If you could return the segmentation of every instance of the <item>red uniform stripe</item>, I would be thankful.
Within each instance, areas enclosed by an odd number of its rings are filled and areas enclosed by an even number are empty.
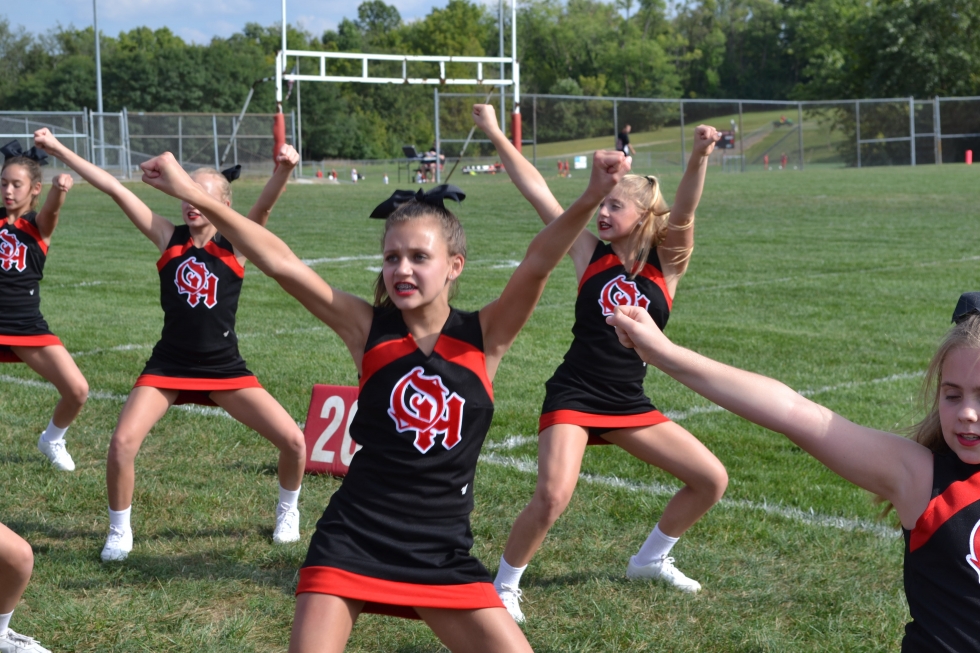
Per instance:
[[[610,428],[629,428],[656,425],[670,420],[658,410],[638,414],[624,415],[608,415],[596,414],[564,409],[554,411],[542,414],[539,419],[539,433],[545,429],[556,424],[571,424],[583,427]]]
[[[926,509],[919,518],[910,535],[910,551],[914,551],[927,543],[937,530],[957,513],[980,499],[980,473],[976,473],[968,479],[951,483],[941,494],[931,500]]]
[[[449,362],[465,367],[474,373],[482,382],[489,397],[493,400],[493,388],[487,374],[485,353],[469,343],[441,334],[434,348],[434,353],[438,353],[441,357]]]
[[[578,290],[580,291],[586,281],[595,275],[618,265],[622,265],[620,259],[614,254],[608,254],[589,264],[579,283]]]
[[[44,241],[38,229],[33,224],[22,218],[18,218],[13,224],[14,227],[30,235],[37,243],[43,253],[47,256],[48,246]]]
[[[162,271],[163,267],[173,259],[181,256],[189,250],[193,245],[193,241],[189,241],[182,245],[178,245],[171,247],[164,251],[157,263],[157,267],[158,271]]]
[[[162,389],[197,391],[224,391],[251,388],[262,388],[256,376],[248,376],[220,379],[180,377],[171,377],[156,375],[145,374],[139,376],[133,387],[147,386]]]
[[[661,270],[657,269],[654,265],[647,263],[640,272],[638,276],[643,276],[655,284],[660,288],[667,303],[668,309],[672,309],[672,298],[668,290],[665,278]]]
[[[362,359],[362,370],[358,389],[362,389],[371,376],[386,365],[415,351],[418,347],[410,333],[402,339],[387,341],[376,346],[365,352]]]
[[[56,345],[63,345],[58,337],[52,334],[34,335],[29,336],[7,335],[0,334],[0,345],[8,346],[31,347],[42,347]]]
[[[444,609],[467,610],[504,607],[491,583],[477,583],[446,585],[427,585],[384,580],[362,575],[336,568],[323,566],[302,567],[296,594],[309,593],[326,594],[354,600],[366,601],[364,611],[401,617],[419,619],[414,607]]]
[[[205,251],[218,258],[240,278],[244,278],[245,270],[238,260],[234,253],[220,247],[212,241],[205,243]]]

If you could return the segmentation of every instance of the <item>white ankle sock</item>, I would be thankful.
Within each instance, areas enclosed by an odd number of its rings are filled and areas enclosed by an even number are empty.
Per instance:
[[[68,428],[68,427],[61,428],[56,426],[52,419],[47,427],[40,437],[46,442],[62,441]]]
[[[6,633],[13,614],[13,610],[9,613],[5,614],[0,614],[0,637],[4,636]]]
[[[109,508],[110,527],[115,527],[124,532],[131,531],[131,512],[132,506],[120,511],[115,511]]]
[[[281,486],[279,486],[279,506],[287,505],[286,510],[294,508],[297,506],[300,493],[301,487],[295,490],[287,490]]]
[[[526,569],[527,565],[520,567],[514,567],[507,563],[503,556],[501,556],[499,568],[493,584],[499,589],[503,584],[513,588],[517,588],[519,584],[522,575]]]
[[[635,563],[641,566],[650,564],[656,560],[666,557],[679,538],[666,535],[659,528],[659,523],[654,528],[634,558]]]

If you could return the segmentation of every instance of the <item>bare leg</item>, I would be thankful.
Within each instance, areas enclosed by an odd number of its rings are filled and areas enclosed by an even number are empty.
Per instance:
[[[34,559],[31,547],[27,542],[3,524],[0,524],[0,614],[7,614],[14,610],[27,586],[32,572]]]
[[[331,595],[311,593],[302,593],[297,599],[288,653],[342,653],[349,638],[353,625],[364,606],[364,602],[351,600]]]
[[[132,390],[123,408],[109,446],[106,476],[109,503],[110,509],[117,511],[124,510],[131,507],[135,482],[135,460],[142,443],[152,427],[163,417],[178,395],[177,390],[164,390],[140,385]]]
[[[453,653],[510,653],[531,652],[532,650],[520,628],[511,616],[503,608],[492,608],[473,610],[460,610],[416,608],[417,612],[447,648]]]
[[[42,347],[11,347],[12,351],[35,372],[54,385],[62,396],[55,408],[52,420],[58,428],[67,428],[80,412],[88,397],[89,388],[86,380],[70,355],[61,344]]]
[[[588,437],[586,428],[567,424],[557,424],[539,433],[538,478],[534,496],[515,521],[504,550],[504,558],[511,566],[521,567],[527,564],[541,545],[548,531],[567,506],[575,489]]]
[[[280,452],[278,466],[279,483],[285,490],[298,490],[301,485],[306,461],[305,438],[295,421],[264,388],[248,388],[230,391],[211,392],[211,398],[237,420],[257,432],[272,443]]]
[[[668,536],[679,537],[720,500],[727,487],[728,477],[724,466],[702,443],[684,428],[672,421],[652,426],[611,432],[603,436],[606,440],[615,444],[637,458],[662,469],[679,479],[685,486],[675,494],[664,509],[659,522],[660,530]]]

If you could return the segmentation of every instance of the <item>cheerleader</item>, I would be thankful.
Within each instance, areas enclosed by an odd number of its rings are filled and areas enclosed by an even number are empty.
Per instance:
[[[980,292],[963,294],[953,316],[955,324],[944,339],[929,366],[923,387],[929,413],[913,430],[912,439],[857,425],[804,397],[778,381],[719,363],[669,342],[649,315],[635,307],[621,307],[609,320],[624,346],[634,348],[641,358],[718,405],[750,421],[784,435],[840,476],[890,502],[901,522],[905,541],[904,586],[912,621],[906,625],[902,648],[903,653],[937,652],[962,653],[980,651],[980,584],[977,579],[980,572]]]
[[[246,257],[191,204],[182,203],[183,224],[178,226],[153,212],[114,177],[65,148],[45,128],[35,133],[36,142],[114,200],[134,224],[162,253],[156,265],[160,276],[161,300],[165,318],[162,334],[124,406],[110,443],[107,464],[110,528],[101,556],[104,561],[125,560],[133,546],[133,533],[130,520],[135,481],[135,459],[146,435],[173,404],[194,403],[219,406],[240,422],[259,433],[279,449],[279,495],[273,539],[277,544],[299,540],[298,498],[305,465],[305,439],[296,423],[247,368],[238,350],[235,319]],[[291,146],[284,146],[277,158],[277,169],[249,214],[250,221],[264,226],[299,157]],[[198,188],[225,205],[231,206],[230,180],[216,170],[202,167],[192,174]],[[226,171],[234,179],[237,170]]]
[[[290,652],[343,651],[354,622],[362,611],[423,619],[451,651],[530,651],[526,640],[497,597],[485,567],[469,553],[473,541],[468,518],[472,510],[476,462],[493,414],[493,379],[501,359],[533,311],[550,274],[587,223],[599,200],[614,187],[630,165],[622,153],[596,152],[590,185],[583,196],[532,240],[525,257],[497,299],[473,314],[457,310],[448,303],[466,258],[465,236],[457,217],[443,206],[446,199],[463,200],[461,191],[443,185],[429,192],[398,191],[372,215],[385,218],[382,270],[376,281],[374,304],[335,289],[302,263],[279,238],[238,214],[194,184],[169,153],[142,164],[145,182],[198,208],[260,268],[340,336],[351,353],[360,378],[359,407],[350,434],[362,447],[317,525],[300,577]]]
[[[709,156],[719,136],[715,129],[702,125],[696,129],[694,150],[672,208],[665,204],[657,178],[629,174],[603,201],[596,218],[599,238],[584,230],[570,250],[579,282],[572,344],[563,362],[548,382],[539,428],[538,476],[535,495],[513,524],[494,584],[515,621],[523,622],[519,581],[528,563],[570,501],[587,444],[615,444],[632,455],[677,477],[684,485],[668,503],[648,538],[627,564],[626,577],[659,579],[685,592],[699,592],[700,584],[677,569],[668,554],[681,535],[721,498],[727,486],[727,474],[722,464],[697,438],[659,412],[644,394],[645,363],[633,352],[621,346],[605,320],[619,304],[637,305],[648,311],[662,328],[666,324],[677,287],[692,254],[695,210],[700,199]],[[475,105],[474,120],[493,142],[511,179],[547,225],[563,211],[537,170],[518,153],[499,129],[491,105]]]
[[[0,212],[0,362],[23,362],[55,386],[61,396],[47,427],[40,435],[38,448],[57,470],[73,471],[76,465],[66,448],[65,436],[67,429],[80,412],[88,397],[87,381],[57,336],[51,332],[40,311],[40,284],[52,235],[57,225],[60,210],[73,183],[71,174],[56,175],[41,211],[36,210],[42,187],[42,165],[46,165],[46,154],[35,147],[24,153],[16,140],[0,148],[4,156],[0,185],[4,202]]]

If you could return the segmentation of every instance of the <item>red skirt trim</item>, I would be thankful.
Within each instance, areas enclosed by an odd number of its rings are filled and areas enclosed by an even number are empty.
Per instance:
[[[627,415],[609,415],[595,414],[571,410],[562,409],[542,414],[539,419],[539,433],[549,427],[558,424],[569,424],[589,428],[618,429],[639,427],[656,425],[670,421],[664,414],[657,410],[650,411],[643,413]],[[589,444],[610,444],[599,436],[589,436]]]
[[[12,346],[28,347],[64,346],[57,336],[52,334],[45,334],[41,335],[24,336],[8,335],[0,335],[0,363],[17,363],[22,361],[13,351],[5,348]]]
[[[209,398],[212,391],[225,391],[249,388],[263,388],[255,375],[222,379],[191,378],[185,377],[171,377],[145,374],[139,376],[133,388],[142,386],[181,391],[173,405],[178,405],[191,403],[208,406],[216,406],[215,402]]]
[[[450,585],[426,585],[378,579],[327,566],[302,567],[296,594],[309,593],[328,594],[348,599],[365,601],[364,612],[414,619],[420,619],[414,607],[466,610],[504,607],[491,582]]]

